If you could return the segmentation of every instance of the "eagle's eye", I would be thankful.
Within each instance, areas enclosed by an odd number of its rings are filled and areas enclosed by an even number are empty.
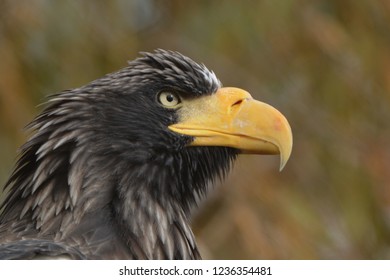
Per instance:
[[[180,98],[176,93],[164,91],[158,94],[158,101],[165,107],[170,108],[174,108],[178,106],[181,102]]]

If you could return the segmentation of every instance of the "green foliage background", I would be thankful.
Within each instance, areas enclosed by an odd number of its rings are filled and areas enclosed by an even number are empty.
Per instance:
[[[237,86],[248,90],[256,98],[271,104],[283,112],[290,122],[294,135],[294,147],[292,156],[284,171],[278,172],[278,158],[269,156],[241,156],[228,178],[218,186],[195,214],[194,229],[205,258],[237,259],[390,259],[390,150],[389,146],[390,94],[390,0],[295,0],[223,1],[135,0],[97,1],[1,0],[0,7],[0,185],[4,183],[11,172],[17,149],[28,137],[23,128],[40,110],[46,96],[64,89],[77,87],[126,65],[126,61],[134,59],[140,51],[149,51],[159,48],[178,50],[213,69],[225,86]]]

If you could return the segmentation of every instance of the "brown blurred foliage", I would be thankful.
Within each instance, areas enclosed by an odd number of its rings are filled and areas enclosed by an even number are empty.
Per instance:
[[[158,48],[178,50],[213,69],[224,84],[241,87],[251,92],[253,96],[278,108],[289,119],[294,135],[294,145],[292,157],[283,172],[278,172],[278,161],[277,157],[241,156],[230,176],[215,189],[208,200],[202,204],[194,220],[194,228],[205,257],[227,259],[390,259],[390,187],[389,108],[390,96],[390,2],[386,0],[345,0],[225,1],[135,0],[98,1],[2,0],[0,6],[0,184],[5,182],[15,160],[17,147],[28,138],[22,128],[42,109],[36,106],[45,101],[45,96],[68,88],[77,87],[126,65],[126,60],[134,59],[140,51],[148,51]]]

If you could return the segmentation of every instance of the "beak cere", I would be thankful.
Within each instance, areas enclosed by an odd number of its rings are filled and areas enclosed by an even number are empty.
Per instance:
[[[243,90],[236,88],[221,88],[215,94],[198,98],[193,100],[184,100],[183,105],[178,112],[180,120],[179,123],[168,126],[171,130],[181,134],[192,136],[195,138],[190,146],[221,146],[230,147],[238,149],[243,153],[260,154],[280,154],[281,159],[280,164],[280,170],[282,170],[291,154],[293,140],[290,126],[287,120],[278,110],[267,104],[253,99],[249,93]]]

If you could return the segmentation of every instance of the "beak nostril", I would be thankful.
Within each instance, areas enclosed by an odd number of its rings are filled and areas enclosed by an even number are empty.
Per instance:
[[[230,112],[238,112],[242,106],[244,102],[249,101],[247,100],[252,100],[252,98],[240,98],[242,99],[238,99],[235,103],[233,103],[229,109]]]
[[[242,104],[245,99],[240,99],[238,100],[229,107],[228,106],[228,110],[229,114],[232,114],[232,116],[236,115],[240,110]]]
[[[229,107],[228,111],[231,116],[234,116],[240,112],[244,102],[248,100],[251,98],[242,98],[240,99],[239,99]]]
[[[232,105],[231,107],[237,106],[241,104],[245,99],[242,99],[238,100],[233,104]]]

